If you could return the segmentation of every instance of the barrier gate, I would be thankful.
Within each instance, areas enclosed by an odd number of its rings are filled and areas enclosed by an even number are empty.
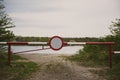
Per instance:
[[[64,42],[62,38],[58,36],[52,36],[54,37],[50,38],[49,42],[0,42],[0,45],[8,45],[8,63],[10,66],[11,60],[11,52],[12,54],[11,49],[11,45],[38,45],[42,46],[42,49],[31,50],[27,51],[15,52],[15,54],[20,53],[33,51],[42,50],[51,49],[56,51],[61,49],[62,47],[67,46],[74,46],[89,45],[108,45],[109,49],[109,67],[112,68],[112,57],[113,53],[120,53],[120,52],[116,52],[118,51],[114,52],[112,50],[112,45],[116,44],[114,43],[116,42]],[[44,46],[48,46],[51,48],[44,48]]]

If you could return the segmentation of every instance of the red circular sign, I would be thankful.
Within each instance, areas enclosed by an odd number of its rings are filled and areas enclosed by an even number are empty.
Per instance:
[[[50,38],[49,45],[51,49],[55,50],[59,50],[63,47],[64,43],[62,38],[58,36],[52,36],[54,37]]]

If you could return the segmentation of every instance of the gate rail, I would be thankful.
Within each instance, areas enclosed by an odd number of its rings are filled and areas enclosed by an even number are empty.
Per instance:
[[[70,46],[81,45],[79,46],[84,45],[108,45],[109,49],[109,66],[111,70],[112,66],[112,55],[115,53],[120,53],[120,51],[113,51],[112,49],[112,45],[116,44],[114,43],[116,42],[63,42],[62,38],[58,36],[55,36],[51,38],[49,42],[0,42],[0,45],[8,45],[8,63],[10,66],[11,60],[11,52],[12,54],[11,49],[11,45],[38,45],[43,46],[42,49],[31,50],[27,51],[16,52],[16,53],[27,52],[41,50],[50,49],[50,48],[54,50],[59,50],[63,47],[66,46]],[[46,45],[51,47],[49,48],[44,48],[44,46],[47,46]]]

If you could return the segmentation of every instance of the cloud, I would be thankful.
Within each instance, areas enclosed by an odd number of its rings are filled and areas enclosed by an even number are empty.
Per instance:
[[[5,3],[9,5],[7,5],[7,10],[9,14],[13,19],[16,25],[16,28],[12,29],[14,30],[15,34],[20,35],[31,35],[38,36],[38,34],[40,34],[44,36],[50,36],[54,34],[58,35],[67,36],[102,36],[110,33],[108,27],[113,19],[115,18],[119,18],[120,16],[120,11],[118,7],[118,0],[12,0]]]
[[[8,1],[8,2],[5,0],[6,2],[6,6],[10,7],[6,9],[11,13],[14,12],[50,12],[60,10],[59,3],[60,2],[56,2],[60,0],[34,0],[36,1],[32,0],[31,1],[29,0],[16,0]]]

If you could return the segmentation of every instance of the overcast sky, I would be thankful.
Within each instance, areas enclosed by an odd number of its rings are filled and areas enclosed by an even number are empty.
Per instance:
[[[56,35],[63,37],[101,37],[110,34],[110,32],[108,28],[110,24],[112,23],[110,22],[115,20],[115,18],[120,18],[120,0],[5,0],[6,11],[13,20],[14,24],[16,25],[16,27],[12,29],[15,35],[28,36],[39,36],[46,37],[46,36],[50,37]]]

